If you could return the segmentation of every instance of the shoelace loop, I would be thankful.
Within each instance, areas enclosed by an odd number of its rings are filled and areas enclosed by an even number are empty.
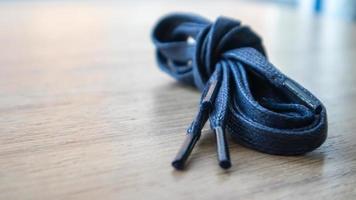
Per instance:
[[[214,130],[216,136],[219,165],[223,168],[229,168],[231,164],[225,133],[227,129],[236,141],[243,145],[265,153],[283,155],[293,155],[302,154],[313,150],[321,145],[325,141],[327,134],[327,117],[326,110],[322,103],[306,89],[282,73],[267,60],[261,38],[248,27],[243,25],[238,21],[223,17],[219,17],[214,24],[199,16],[187,14],[172,14],[161,19],[153,30],[153,41],[157,48],[156,53],[158,63],[161,69],[179,81],[196,86],[202,93],[198,114],[188,129],[186,139],[172,164],[177,169],[182,169],[192,150],[200,137],[202,128],[208,119],[212,130]]]

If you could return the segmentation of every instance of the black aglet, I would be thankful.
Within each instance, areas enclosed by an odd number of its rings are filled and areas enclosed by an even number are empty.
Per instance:
[[[224,169],[227,169],[231,167],[231,162],[229,154],[228,146],[224,131],[222,127],[216,127],[215,129],[214,127],[215,135],[216,135],[217,149],[218,159],[220,167]]]
[[[200,138],[200,134],[188,133],[184,142],[172,163],[172,165],[175,169],[180,170],[182,170],[184,167],[185,163],[187,160],[195,145],[199,139]]]
[[[308,107],[314,111],[316,113],[320,113],[322,109],[322,107],[319,101],[318,101],[314,98],[313,98],[305,92],[302,88],[292,81],[288,79],[286,79],[283,84],[284,86],[290,94],[290,95],[303,103]]]

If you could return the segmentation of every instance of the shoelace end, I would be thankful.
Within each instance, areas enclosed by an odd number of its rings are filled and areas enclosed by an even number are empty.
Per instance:
[[[291,95],[296,98],[300,101],[305,105],[311,109],[316,113],[320,113],[322,109],[322,107],[320,104],[320,102],[313,98],[309,95],[299,86],[295,83],[292,81],[288,79],[286,79],[283,84],[284,86]]]
[[[219,164],[220,167],[224,169],[229,169],[231,166],[231,161],[229,160],[223,160],[225,161],[220,161]]]
[[[195,145],[199,139],[200,138],[200,134],[188,133],[184,142],[180,149],[175,158],[172,162],[172,166],[176,169],[179,170],[183,170],[186,162]]]
[[[217,147],[217,152],[219,164],[221,168],[226,169],[230,168],[231,166],[231,162],[229,154],[228,146],[224,131],[222,127],[216,127],[214,129],[216,137]]]
[[[175,160],[172,162],[172,166],[177,170],[183,170],[184,168],[184,162],[183,164],[182,160]]]

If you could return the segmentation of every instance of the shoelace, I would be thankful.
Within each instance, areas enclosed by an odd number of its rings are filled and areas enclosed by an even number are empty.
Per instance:
[[[275,68],[267,59],[260,37],[248,27],[243,25],[238,21],[223,17],[219,17],[214,24],[199,16],[187,14],[172,14],[162,18],[155,27],[153,33],[153,41],[156,47],[156,55],[159,66],[162,70],[181,82],[196,86],[202,93],[198,114],[188,129],[186,139],[172,164],[177,169],[183,169],[186,161],[200,137],[202,128],[209,118],[211,129],[215,132],[217,144],[217,152],[219,164],[222,168],[229,168],[231,164],[225,131],[229,132],[238,143],[253,149],[270,154],[285,155],[298,155],[311,151],[320,146],[325,140],[327,136],[327,117],[326,110],[322,103],[307,90]]]

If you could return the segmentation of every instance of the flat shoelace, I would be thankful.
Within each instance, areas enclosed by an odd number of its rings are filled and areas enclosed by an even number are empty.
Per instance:
[[[229,168],[231,164],[225,133],[226,129],[238,143],[253,149],[270,154],[285,155],[297,155],[311,151],[318,147],[325,141],[327,134],[327,116],[325,107],[317,98],[299,84],[289,78],[274,67],[267,59],[260,37],[248,27],[243,25],[238,21],[223,17],[219,17],[214,24],[199,16],[187,14],[172,14],[161,19],[153,30],[153,41],[156,47],[156,55],[159,66],[162,70],[181,82],[196,86],[202,93],[198,114],[188,129],[186,139],[172,164],[177,169],[182,169],[192,150],[200,137],[202,128],[209,118],[211,129],[215,132],[217,144],[217,152],[219,164],[222,168]]]

